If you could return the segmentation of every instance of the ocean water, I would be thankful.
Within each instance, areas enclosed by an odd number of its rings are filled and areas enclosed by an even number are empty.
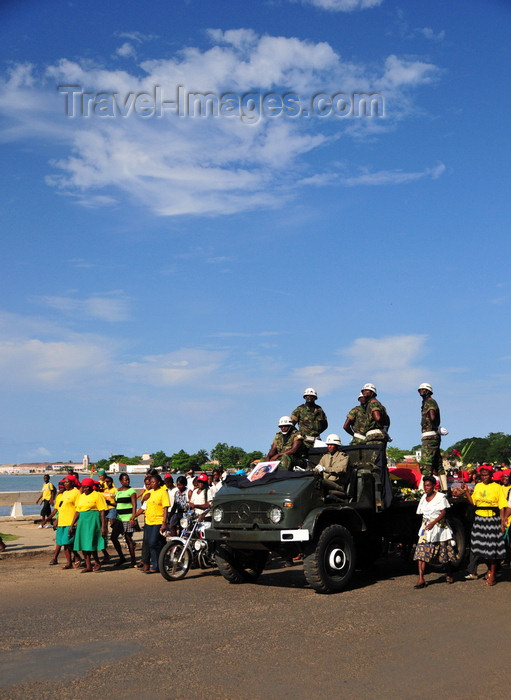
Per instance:
[[[43,483],[43,474],[16,475],[10,474],[0,474],[0,491],[6,492],[11,491],[41,491]],[[142,474],[134,474],[130,476],[131,486],[137,489],[142,488],[144,475]],[[23,505],[23,515],[36,515],[40,513],[41,505]],[[9,516],[12,508],[0,506],[0,516]],[[50,481],[57,487],[58,483],[63,475],[50,475]],[[114,485],[119,486],[118,475],[113,475]],[[80,475],[81,478],[85,475]]]

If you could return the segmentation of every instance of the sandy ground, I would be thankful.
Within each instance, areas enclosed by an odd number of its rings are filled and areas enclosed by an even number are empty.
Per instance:
[[[132,568],[85,574],[49,566],[45,556],[0,561],[1,609],[1,651],[0,698],[155,698],[192,699],[199,698],[254,700],[272,698],[373,698],[496,698],[509,692],[509,653],[511,634],[507,611],[511,588],[509,579],[490,589],[480,581],[445,584],[442,574],[429,574],[432,584],[420,592],[412,589],[416,579],[413,566],[396,559],[379,562],[371,576],[357,574],[352,589],[336,595],[322,596],[307,588],[301,567],[267,570],[256,584],[230,585],[215,571],[192,571],[183,581],[167,583],[160,575],[147,576]]]

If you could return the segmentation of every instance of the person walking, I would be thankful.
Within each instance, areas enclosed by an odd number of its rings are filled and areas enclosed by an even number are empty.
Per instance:
[[[72,552],[74,544],[74,530],[71,526],[76,512],[76,502],[80,496],[80,492],[75,486],[73,481],[67,475],[62,481],[63,490],[57,496],[55,502],[55,508],[51,516],[58,512],[56,538],[56,550],[53,558],[49,564],[57,564],[57,557],[61,547],[63,547],[66,560],[66,564],[61,568],[66,569],[73,569],[72,558]],[[75,568],[79,568],[81,562],[80,557],[77,557],[78,564]]]
[[[94,489],[96,483],[90,478],[83,478],[82,483],[82,492],[77,499],[75,504],[76,510],[72,523],[69,529],[69,539],[74,535],[74,549],[82,552],[85,562],[85,567],[82,572],[98,571],[102,568],[99,561],[98,552],[106,549],[107,525],[105,514],[108,507],[102,493]],[[91,567],[91,556],[95,561],[95,566]]]
[[[158,558],[165,541],[163,534],[166,530],[166,526],[170,502],[167,489],[159,477],[152,475],[150,482],[150,493],[145,512],[145,522],[144,529],[150,556],[150,568],[145,573],[152,574],[159,573]]]
[[[423,480],[425,492],[420,501],[417,508],[417,514],[422,515],[422,520],[419,532],[419,537],[415,552],[414,558],[418,563],[418,580],[414,588],[419,589],[426,587],[427,583],[424,578],[426,563],[433,563],[445,565],[447,570],[446,581],[451,585],[454,581],[452,574],[452,563],[457,558],[452,545],[453,534],[445,519],[446,513],[450,505],[445,495],[435,491],[436,479],[432,476],[425,476]]]
[[[492,469],[484,464],[478,470],[482,481],[477,483],[471,493],[467,484],[463,484],[463,490],[469,502],[476,507],[474,521],[471,533],[471,560],[474,565],[469,564],[469,573],[465,578],[469,580],[477,578],[477,563],[481,560],[486,562],[488,569],[485,575],[486,585],[493,586],[496,582],[496,571],[498,562],[505,558],[506,552],[504,537],[505,527],[505,514],[508,503],[501,485],[492,481]]]
[[[119,475],[120,486],[115,495],[116,507],[116,518],[112,524],[112,529],[111,540],[119,558],[117,562],[114,566],[122,566],[126,560],[119,541],[119,537],[123,536],[126,542],[130,556],[132,566],[136,568],[135,545],[133,541],[134,523],[134,517],[137,511],[137,497],[136,490],[130,484],[130,478],[128,474],[124,472]]]
[[[41,494],[36,501],[36,505],[40,503],[43,504],[40,513],[42,519],[38,528],[53,527],[53,518],[51,517],[52,509],[54,505],[56,492],[55,486],[51,483],[49,474],[44,474],[43,479],[44,483],[41,492]]]
[[[138,500],[140,500],[140,507],[130,519],[130,523],[134,529],[138,523],[137,519],[139,515],[144,515],[147,507],[147,503],[151,490],[151,482],[152,476],[148,472],[144,478],[144,487],[138,494]],[[147,537],[146,534],[146,527],[144,522],[140,562],[139,560],[135,567],[141,569],[144,573],[148,571],[150,566],[150,556]]]

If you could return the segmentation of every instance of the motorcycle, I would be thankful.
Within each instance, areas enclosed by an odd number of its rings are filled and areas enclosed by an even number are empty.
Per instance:
[[[171,537],[163,547],[159,556],[159,570],[163,577],[169,581],[179,580],[185,577],[191,567],[196,566],[204,569],[216,566],[214,552],[214,543],[205,540],[205,532],[211,525],[211,520],[206,519],[210,508],[198,515],[190,511],[182,517],[180,523],[182,530],[180,537]]]

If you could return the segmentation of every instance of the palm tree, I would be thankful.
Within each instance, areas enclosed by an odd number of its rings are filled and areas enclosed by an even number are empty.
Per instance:
[[[195,456],[196,456],[198,464],[200,465],[204,464],[209,461],[209,456],[208,452],[204,449],[199,449],[201,450],[198,450]]]

